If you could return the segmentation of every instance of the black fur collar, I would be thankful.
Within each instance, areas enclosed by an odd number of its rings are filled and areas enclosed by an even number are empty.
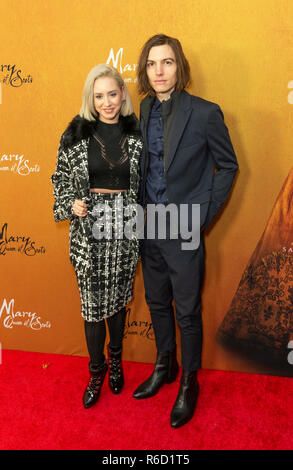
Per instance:
[[[70,123],[63,134],[62,138],[62,142],[64,147],[68,147],[74,144],[83,139],[86,139],[91,136],[94,130],[97,129],[98,124],[98,120],[90,121],[86,119],[81,117],[80,115],[76,115]],[[131,135],[140,136],[141,134],[139,122],[134,113],[128,116],[120,116],[119,121],[121,125],[122,132],[127,135]]]

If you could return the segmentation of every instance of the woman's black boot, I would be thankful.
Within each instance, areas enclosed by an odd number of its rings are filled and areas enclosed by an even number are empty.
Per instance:
[[[94,365],[89,364],[90,375],[90,379],[83,396],[83,404],[85,409],[92,407],[97,401],[99,397],[102,385],[103,384],[108,367],[106,360],[103,364],[95,368]]]
[[[171,414],[171,426],[175,428],[179,427],[185,424],[192,418],[195,408],[199,391],[199,385],[197,379],[197,371],[187,372],[183,370],[178,394],[174,405]]]
[[[109,374],[109,384],[111,391],[115,394],[119,394],[121,391],[124,384],[124,378],[123,373],[121,355],[122,357],[122,348],[114,348],[109,345],[107,347],[108,354]]]
[[[135,391],[133,397],[137,399],[142,399],[151,397],[155,395],[159,390],[162,385],[166,383],[171,383],[175,381],[178,373],[179,368],[176,355],[176,348],[172,351],[158,352],[155,366],[154,370],[151,376],[140,385]]]

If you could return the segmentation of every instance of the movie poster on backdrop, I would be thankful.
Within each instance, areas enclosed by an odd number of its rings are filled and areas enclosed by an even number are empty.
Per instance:
[[[293,347],[293,167],[283,184],[263,233],[242,275],[237,291],[218,331],[217,339],[225,347],[256,364],[260,364],[268,371],[293,376],[292,355],[290,351]]]

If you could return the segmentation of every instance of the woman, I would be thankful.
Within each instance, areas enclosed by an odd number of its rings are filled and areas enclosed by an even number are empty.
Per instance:
[[[126,304],[131,300],[133,293],[133,282],[138,256],[138,238],[127,239],[121,232],[126,221],[125,213],[114,209],[136,203],[138,187],[138,165],[142,144],[138,121],[134,115],[129,94],[124,82],[118,71],[109,65],[99,64],[91,70],[85,82],[80,113],[72,121],[62,135],[58,151],[56,171],[52,176],[55,197],[54,212],[55,221],[70,219],[69,237],[70,251],[70,259],[75,269],[81,300],[81,313],[84,320],[86,340],[90,358],[89,367],[90,379],[83,396],[84,407],[89,408],[97,402],[106,373],[109,365],[109,385],[114,394],[120,393],[124,382],[121,360],[123,334],[126,312]],[[106,328],[105,321],[109,329],[108,364],[103,353],[105,344]],[[112,238],[107,236],[110,222]],[[100,217],[98,226],[96,216],[103,214],[104,218]],[[101,219],[104,224],[101,228]]]

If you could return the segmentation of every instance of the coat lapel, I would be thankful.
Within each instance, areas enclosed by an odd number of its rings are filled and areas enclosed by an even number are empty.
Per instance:
[[[89,173],[88,166],[88,154],[89,138],[87,139],[83,139],[74,147],[75,151],[75,156],[74,160],[73,169],[75,176],[75,180],[78,187],[78,191],[81,198],[89,199],[90,193]],[[86,200],[83,202],[87,202]]]
[[[141,102],[140,113],[140,119],[143,124],[142,129],[144,139],[145,143],[147,139],[147,127],[150,114],[152,106],[155,100],[154,96],[149,95]]]
[[[179,143],[183,133],[192,111],[191,102],[191,96],[187,92],[183,90],[180,95],[179,102],[170,138],[169,152],[167,156],[166,163],[166,170],[167,172],[173,160]],[[140,113],[140,117],[142,124],[142,130],[145,146],[147,152],[147,128],[149,117],[151,110],[155,97],[149,95],[142,101],[141,106]]]
[[[191,99],[190,95],[186,92],[182,90],[179,103],[170,138],[169,153],[167,156],[166,167],[167,172],[173,160],[179,143],[184,130],[186,126],[192,111],[191,103]]]

